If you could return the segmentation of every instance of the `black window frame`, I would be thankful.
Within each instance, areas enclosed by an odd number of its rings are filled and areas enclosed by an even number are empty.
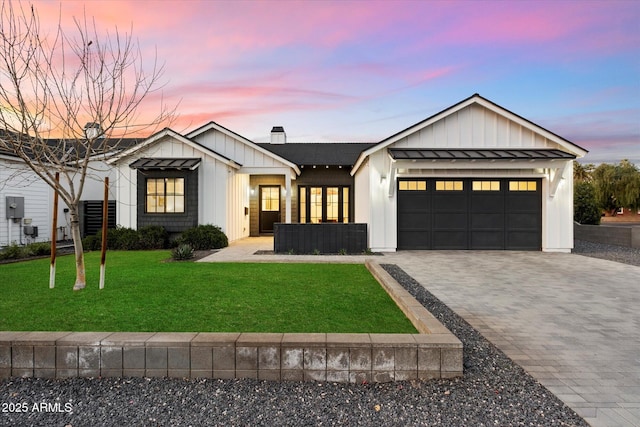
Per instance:
[[[305,223],[311,223],[311,188],[322,188],[322,217],[320,223],[327,223],[327,188],[338,188],[338,218],[337,223],[344,223],[344,189],[348,188],[348,196],[347,205],[348,219],[347,223],[353,222],[352,207],[352,185],[322,185],[306,184],[304,185],[298,186],[298,218],[300,223],[301,216],[301,199],[300,195],[304,190],[305,194]]]
[[[186,177],[178,176],[145,176],[144,191],[144,213],[151,215],[155,214],[162,215],[183,215],[188,211],[187,200],[187,181]],[[148,190],[148,184],[150,180],[158,181],[160,180],[164,180],[164,194],[163,196],[165,200],[164,207],[164,211],[149,211],[148,206],[148,199],[149,195]],[[175,211],[167,212],[167,180],[177,180],[182,179],[183,193],[179,196],[182,197],[182,211]],[[157,191],[154,195],[158,196]],[[175,198],[176,194],[171,195]],[[174,189],[175,187],[175,181],[174,183]]]

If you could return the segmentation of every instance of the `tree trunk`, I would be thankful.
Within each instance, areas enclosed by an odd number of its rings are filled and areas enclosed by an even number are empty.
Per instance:
[[[77,206],[75,207],[70,207],[70,214],[71,232],[74,244],[76,268],[76,281],[73,290],[83,290],[86,286],[86,280],[84,256],[82,241],[80,230],[80,226]]]

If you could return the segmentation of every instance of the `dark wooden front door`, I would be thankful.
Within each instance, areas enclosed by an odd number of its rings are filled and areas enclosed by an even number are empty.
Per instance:
[[[274,223],[280,222],[280,186],[260,186],[260,233],[273,233],[274,229]]]

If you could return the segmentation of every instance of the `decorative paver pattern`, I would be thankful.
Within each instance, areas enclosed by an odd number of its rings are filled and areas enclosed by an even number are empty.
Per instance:
[[[640,267],[571,254],[531,252],[406,251],[386,258],[384,262],[397,264],[468,322],[593,426],[640,426]]]

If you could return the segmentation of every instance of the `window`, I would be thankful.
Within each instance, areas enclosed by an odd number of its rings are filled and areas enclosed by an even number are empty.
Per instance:
[[[280,187],[261,187],[261,211],[266,212],[276,212],[280,210]]]
[[[310,222],[314,223],[318,223],[322,221],[322,207],[323,189],[320,187],[314,187],[310,189]]]
[[[307,206],[306,199],[306,191],[300,191],[299,200],[300,207],[299,210],[300,219],[299,222],[301,223],[305,223],[307,222],[306,207]]]
[[[536,191],[537,189],[537,182],[535,181],[510,181],[509,184],[509,191]]]
[[[184,178],[147,178],[146,183],[145,212],[150,213],[185,213],[185,193]]]
[[[299,186],[299,223],[345,222],[349,222],[349,187],[345,186],[319,186],[315,187],[305,186]]]
[[[475,191],[500,191],[500,181],[473,181],[472,184],[472,190]]]
[[[422,180],[411,180],[409,181],[405,180],[401,180],[403,181],[399,181],[399,190],[402,191],[424,191],[427,189],[426,185],[426,181]]]
[[[339,196],[338,187],[327,187],[326,204],[326,222],[338,222],[338,211],[339,206],[338,202]]]
[[[463,191],[463,181],[436,181],[436,191]]]
[[[349,220],[349,187],[343,187],[342,190],[343,195],[342,200],[342,204],[343,222],[348,224]]]

